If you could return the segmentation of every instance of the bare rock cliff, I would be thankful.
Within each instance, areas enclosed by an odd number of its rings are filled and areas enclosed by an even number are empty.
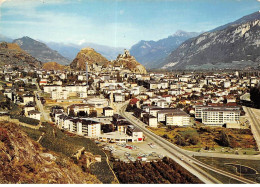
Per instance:
[[[73,162],[66,157],[62,157],[53,152],[46,151],[42,148],[40,144],[32,140],[22,131],[19,128],[16,124],[4,121],[6,122],[0,122],[0,183],[28,183],[47,184],[54,183],[63,184],[96,183],[100,183],[100,181],[94,176],[86,172],[83,172],[81,168],[73,163]]]
[[[136,60],[134,57],[135,56],[131,56],[129,51],[127,50],[125,50],[125,53],[121,55],[122,54],[118,55],[117,60],[113,61],[113,65],[116,66],[122,66],[127,69],[128,69],[132,72],[135,73],[146,74],[147,72],[144,66],[142,65],[138,62]]]

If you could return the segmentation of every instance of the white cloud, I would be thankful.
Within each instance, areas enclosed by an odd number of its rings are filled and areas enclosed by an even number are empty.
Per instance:
[[[85,39],[82,39],[78,41],[77,44],[80,45],[81,45],[87,42]]]
[[[0,24],[3,29],[4,33],[2,34],[8,34],[9,36],[16,37],[29,36],[35,39],[37,38],[44,41],[52,41],[70,43],[76,43],[82,44],[86,42],[99,43],[97,44],[109,45],[117,47],[128,46],[130,41],[132,44],[131,38],[138,34],[138,30],[132,24],[126,23],[115,23],[107,22],[102,24],[98,24],[94,18],[90,18],[76,13],[63,13],[43,10],[39,11],[35,5],[25,6],[23,3],[23,6],[17,6],[13,9],[14,4],[5,4],[8,8],[5,7],[5,11],[3,12],[3,16],[10,17],[14,17],[19,18],[14,20],[1,20]],[[120,10],[119,13],[124,15],[124,10]],[[13,2],[18,2],[18,0],[13,0],[8,3]],[[26,3],[32,0],[24,0]],[[19,36],[17,36],[17,30],[19,30]],[[64,1],[55,1],[58,2],[66,2]]]
[[[121,15],[123,15],[125,11],[124,10],[120,10],[119,13]]]

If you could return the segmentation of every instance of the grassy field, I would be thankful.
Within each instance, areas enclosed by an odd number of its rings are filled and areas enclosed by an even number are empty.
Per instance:
[[[236,168],[233,166],[225,165],[229,163],[242,165],[245,166],[246,166],[255,170],[259,173],[255,174],[245,174],[241,173],[241,176],[249,179],[256,182],[260,183],[260,160],[249,160],[239,159],[221,158],[203,157],[194,157],[197,159],[207,164],[226,171],[237,175],[240,176],[240,172],[237,172]],[[228,183],[226,180],[225,183]]]
[[[210,150],[212,151],[233,154],[257,154],[257,148],[256,143],[250,130],[248,129],[229,129],[221,127],[175,127],[165,128],[167,127],[156,128],[146,127],[150,130],[156,134],[181,147],[184,149],[194,151]],[[228,136],[229,140],[229,146],[222,145],[221,138],[221,133],[224,132]]]
[[[77,152],[80,148],[85,147],[86,152],[90,152],[94,155],[101,155],[101,160],[103,160],[99,163],[95,163],[90,166],[90,172],[95,175],[96,175],[99,180],[104,183],[112,183],[114,180],[114,176],[109,167],[106,161],[106,156],[102,149],[100,148],[90,139],[78,136],[73,135],[73,136],[63,132],[59,129],[47,123],[43,123],[44,127],[38,130],[34,130],[27,128],[22,128],[28,135],[30,137],[35,140],[37,140],[42,133],[42,132],[46,132],[45,133],[43,137],[39,143],[44,147],[48,149],[49,150],[62,154],[68,157],[70,157]]]

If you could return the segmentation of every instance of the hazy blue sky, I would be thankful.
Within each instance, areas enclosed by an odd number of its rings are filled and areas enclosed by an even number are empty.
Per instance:
[[[40,0],[0,0],[0,33],[13,38],[27,36],[45,41],[51,41],[69,43],[75,43],[90,42],[118,47],[130,47],[137,42],[141,40],[157,40],[173,34],[178,30],[191,31],[198,31],[196,32],[206,31],[235,20],[243,16],[254,12],[260,10],[260,0],[137,0]]]

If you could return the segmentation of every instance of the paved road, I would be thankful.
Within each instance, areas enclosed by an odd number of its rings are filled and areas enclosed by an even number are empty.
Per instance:
[[[257,144],[258,148],[259,151],[260,149],[260,110],[247,107],[243,106],[245,107],[243,107],[246,113],[246,115],[248,115],[250,123],[251,129],[252,132]]]
[[[138,127],[144,132],[144,134],[156,143],[163,147],[167,152],[167,156],[173,159],[182,166],[189,171],[199,178],[199,179],[205,183],[211,184],[211,183],[215,184],[216,183],[222,183],[216,179],[212,176],[210,175],[206,172],[202,170],[197,166],[200,166],[207,169],[223,175],[242,182],[243,183],[254,183],[253,181],[243,178],[239,177],[236,175],[215,168],[211,166],[205,164],[195,159],[188,154],[187,154],[180,148],[171,143],[157,135],[153,133],[145,128],[145,124],[140,121],[136,118],[129,114],[125,112],[125,109],[127,105],[125,103],[119,111],[119,113],[129,121],[129,122]]]
[[[41,91],[38,84],[36,83],[38,91],[39,92],[35,91],[34,93],[35,95],[35,98],[37,106],[41,113],[44,119],[44,121],[49,122],[51,122],[51,119],[48,113],[45,111],[43,106],[40,100],[37,99],[37,94],[38,96],[40,91]]]

